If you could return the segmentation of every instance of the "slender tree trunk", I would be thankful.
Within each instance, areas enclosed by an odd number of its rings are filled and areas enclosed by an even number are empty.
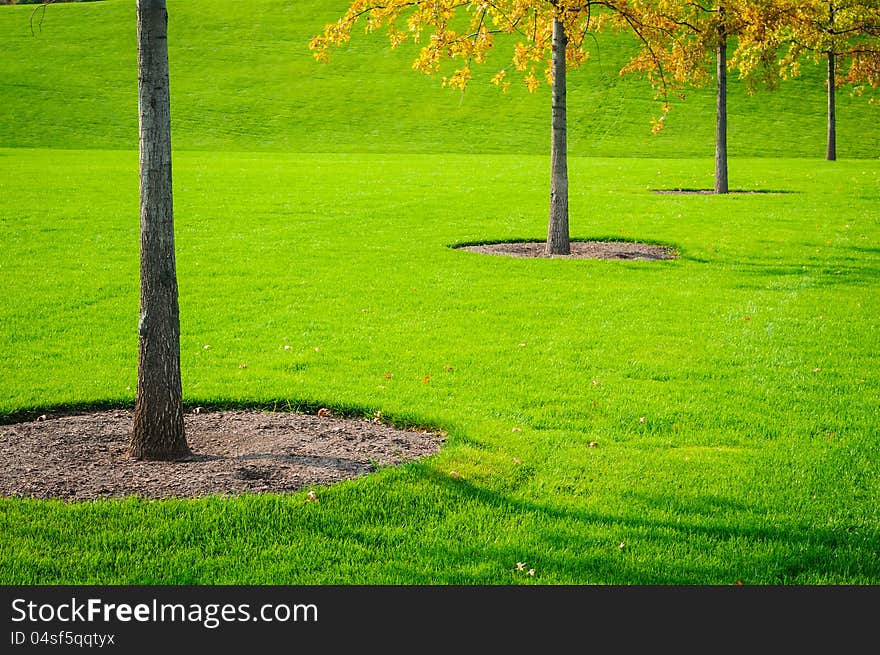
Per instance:
[[[719,42],[717,48],[717,93],[716,126],[715,175],[714,193],[719,194],[725,194],[729,192],[728,177],[727,124],[727,39],[723,33],[719,31]]]
[[[836,160],[836,89],[835,54],[832,50],[827,53],[828,66],[827,73],[827,97],[828,105],[827,128],[827,147],[826,158],[829,162]]]
[[[555,17],[553,25],[552,64],[552,120],[550,205],[547,243],[545,249],[546,255],[570,255],[568,196],[567,147],[566,86],[566,49],[568,40],[562,23]]]
[[[172,199],[169,81],[167,38],[167,13],[165,0],[137,0],[140,179],[141,281],[137,396],[129,454],[140,459],[173,459],[190,453],[184,434],[179,344],[180,335]]]

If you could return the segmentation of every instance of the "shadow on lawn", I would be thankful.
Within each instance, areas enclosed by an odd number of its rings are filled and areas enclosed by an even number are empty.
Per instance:
[[[880,247],[874,247],[852,246],[847,246],[846,249],[859,253],[867,254],[873,256],[880,256]]]
[[[761,508],[717,497],[681,498],[671,495],[631,494],[636,507],[631,514],[593,512],[519,500],[477,486],[461,478],[453,478],[422,467],[425,478],[464,500],[486,504],[501,515],[525,514],[546,525],[546,551],[532,544],[522,550],[488,545],[467,555],[477,561],[498,560],[514,572],[519,561],[536,570],[534,582],[540,584],[542,577],[575,578],[578,584],[651,585],[803,584],[803,578],[816,580],[866,578],[880,582],[880,561],[875,557],[880,545],[880,532],[846,526],[837,529],[819,528],[803,523],[772,523],[765,521]],[[644,515],[645,505],[656,509],[668,518],[654,519]],[[436,561],[448,560],[449,554],[437,551]],[[723,547],[730,553],[720,556],[713,551]],[[461,581],[451,572],[448,582]]]
[[[191,413],[197,408],[203,413],[228,411],[249,410],[268,412],[286,412],[313,415],[323,408],[330,408],[334,416],[342,418],[373,418],[375,409],[366,406],[350,404],[338,404],[308,400],[294,399],[212,400],[185,399],[183,403],[183,414]],[[6,425],[33,421],[43,416],[51,418],[86,414],[96,412],[120,410],[132,411],[135,405],[131,400],[99,400],[88,402],[63,403],[25,407],[17,409],[5,414],[0,413],[0,425]],[[424,421],[415,415],[401,414],[397,415],[383,415],[382,423],[401,429],[422,429],[435,432],[443,431],[442,427]]]
[[[872,257],[846,256],[829,262],[815,263],[808,262],[802,263],[794,262],[789,265],[781,265],[777,262],[747,261],[728,263],[731,269],[747,276],[761,279],[759,283],[740,284],[741,288],[755,288],[784,291],[791,289],[808,287],[873,286],[880,277],[880,259]],[[768,286],[767,282],[768,278],[774,281],[774,285]]]
[[[63,403],[51,405],[24,407],[5,414],[0,414],[0,425],[6,425],[33,421],[44,415],[51,417],[70,416],[102,411],[125,410],[131,410],[135,407],[133,402],[116,400],[118,401],[96,401],[85,403]]]

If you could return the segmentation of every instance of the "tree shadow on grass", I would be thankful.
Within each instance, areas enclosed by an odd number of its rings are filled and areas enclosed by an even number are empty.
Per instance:
[[[832,261],[818,263],[807,263],[793,262],[789,265],[783,265],[777,262],[747,261],[729,262],[728,266],[736,272],[753,279],[757,278],[761,282],[740,284],[741,288],[755,288],[784,291],[812,287],[832,288],[846,286],[874,286],[880,278],[880,259],[855,255],[839,257]]]
[[[849,246],[845,248],[860,254],[865,254],[875,256],[880,256],[880,247]]]
[[[655,495],[631,494],[636,508],[632,513],[596,512],[521,500],[480,487],[460,477],[456,478],[420,466],[424,479],[466,502],[489,506],[494,514],[540,523],[547,536],[539,546],[533,542],[520,549],[489,544],[464,553],[469,559],[498,563],[500,585],[525,574],[516,570],[517,561],[536,571],[533,581],[540,584],[543,577],[558,580],[576,578],[578,584],[665,585],[803,584],[805,580],[819,581],[867,578],[880,583],[880,561],[875,557],[880,545],[880,531],[843,526],[832,530],[789,520],[770,523],[764,520],[762,508],[716,496],[682,498],[672,494]],[[446,583],[460,582],[458,573],[436,574]],[[439,546],[431,557],[439,561],[450,558]],[[643,509],[647,506],[666,518],[650,518]],[[467,548],[463,540],[456,548]]]

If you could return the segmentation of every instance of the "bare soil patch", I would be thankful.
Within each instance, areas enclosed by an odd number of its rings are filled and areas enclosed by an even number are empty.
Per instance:
[[[656,194],[685,195],[742,195],[765,194],[778,194],[787,193],[786,191],[774,190],[763,190],[759,189],[749,190],[731,190],[724,194],[715,194],[714,189],[692,189],[680,188],[678,189],[655,189],[651,191]]]
[[[655,189],[652,193],[664,195],[666,194],[673,195],[715,195],[714,190],[708,189]]]
[[[677,258],[679,254],[673,247],[631,242],[591,241],[573,241],[570,245],[571,255],[553,255],[552,258],[575,259],[589,258],[594,259],[631,260],[665,260]],[[530,257],[543,258],[550,257],[544,253],[545,242],[511,242],[509,243],[496,243],[462,246],[459,249],[480,253],[516,257]]]
[[[173,462],[138,461],[128,457],[127,448],[133,414],[125,409],[68,416],[50,417],[36,421],[0,426],[0,495],[77,500],[132,496],[147,498],[193,497],[220,495],[293,492],[312,485],[325,484],[362,476],[381,466],[398,464],[438,452],[445,435],[427,431],[402,430],[371,420],[249,410],[189,413],[185,417],[186,434],[193,456]]]

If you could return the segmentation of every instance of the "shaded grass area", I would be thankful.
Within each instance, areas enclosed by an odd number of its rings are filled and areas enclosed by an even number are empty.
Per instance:
[[[812,520],[772,514],[760,500],[746,503],[723,493],[697,495],[664,491],[622,495],[626,507],[583,504],[578,508],[514,497],[412,465],[383,476],[384,485],[345,483],[331,490],[319,490],[320,505],[266,496],[243,497],[234,502],[216,500],[149,502],[137,500],[72,505],[21,503],[9,506],[3,516],[13,531],[31,546],[4,560],[5,578],[33,582],[71,578],[71,560],[76,560],[79,581],[175,584],[231,583],[274,584],[416,584],[518,584],[522,583],[647,584],[819,583],[876,582],[878,570],[873,557],[878,533],[867,526],[815,525]],[[63,526],[85,525],[74,546]],[[533,579],[515,569],[518,560],[537,570]]]
[[[510,66],[511,42],[501,39],[486,64],[474,68],[475,79],[464,95],[441,88],[440,81],[410,71],[416,49],[411,45],[392,51],[384,34],[365,35],[358,29],[349,45],[334,53],[330,65],[318,65],[308,50],[308,40],[341,15],[349,3],[344,0],[252,1],[241,3],[207,0],[198,3],[169,1],[173,144],[183,150],[442,153],[447,152],[541,154],[549,152],[550,87],[530,95],[519,82],[505,95],[488,81],[499,69]],[[23,147],[132,149],[137,142],[135,5],[125,0],[51,6],[35,35],[30,32],[30,7],[0,8],[0,31],[4,52],[0,68],[0,147]],[[663,133],[651,135],[651,120],[659,114],[660,105],[646,81],[617,74],[637,47],[633,37],[601,33],[591,48],[591,61],[569,75],[569,149],[574,156],[711,157],[714,152],[714,91],[710,88],[688,92],[684,103],[675,99]],[[777,92],[752,95],[731,75],[729,110],[729,150],[731,156],[825,157],[825,102],[823,68],[805,62],[803,78],[784,83]],[[877,108],[843,90],[838,99],[839,157],[876,157],[880,147]]]
[[[317,491],[321,503],[304,503],[304,495],[151,502],[136,499],[79,504],[11,499],[0,500],[0,579],[8,583],[368,583],[875,584],[880,582],[878,347],[880,339],[877,161],[733,160],[742,186],[791,192],[726,196],[657,196],[653,187],[703,187],[712,171],[704,160],[572,159],[572,237],[646,240],[677,245],[681,259],[661,262],[514,260],[452,250],[452,243],[544,238],[547,158],[530,156],[176,153],[175,170],[184,396],[191,405],[326,405],[449,430],[447,447],[430,459]],[[0,149],[0,285],[7,294],[0,310],[0,413],[9,418],[24,409],[133,402],[136,377],[137,273],[137,183],[135,153]],[[516,570],[516,561],[536,568],[535,578]]]

